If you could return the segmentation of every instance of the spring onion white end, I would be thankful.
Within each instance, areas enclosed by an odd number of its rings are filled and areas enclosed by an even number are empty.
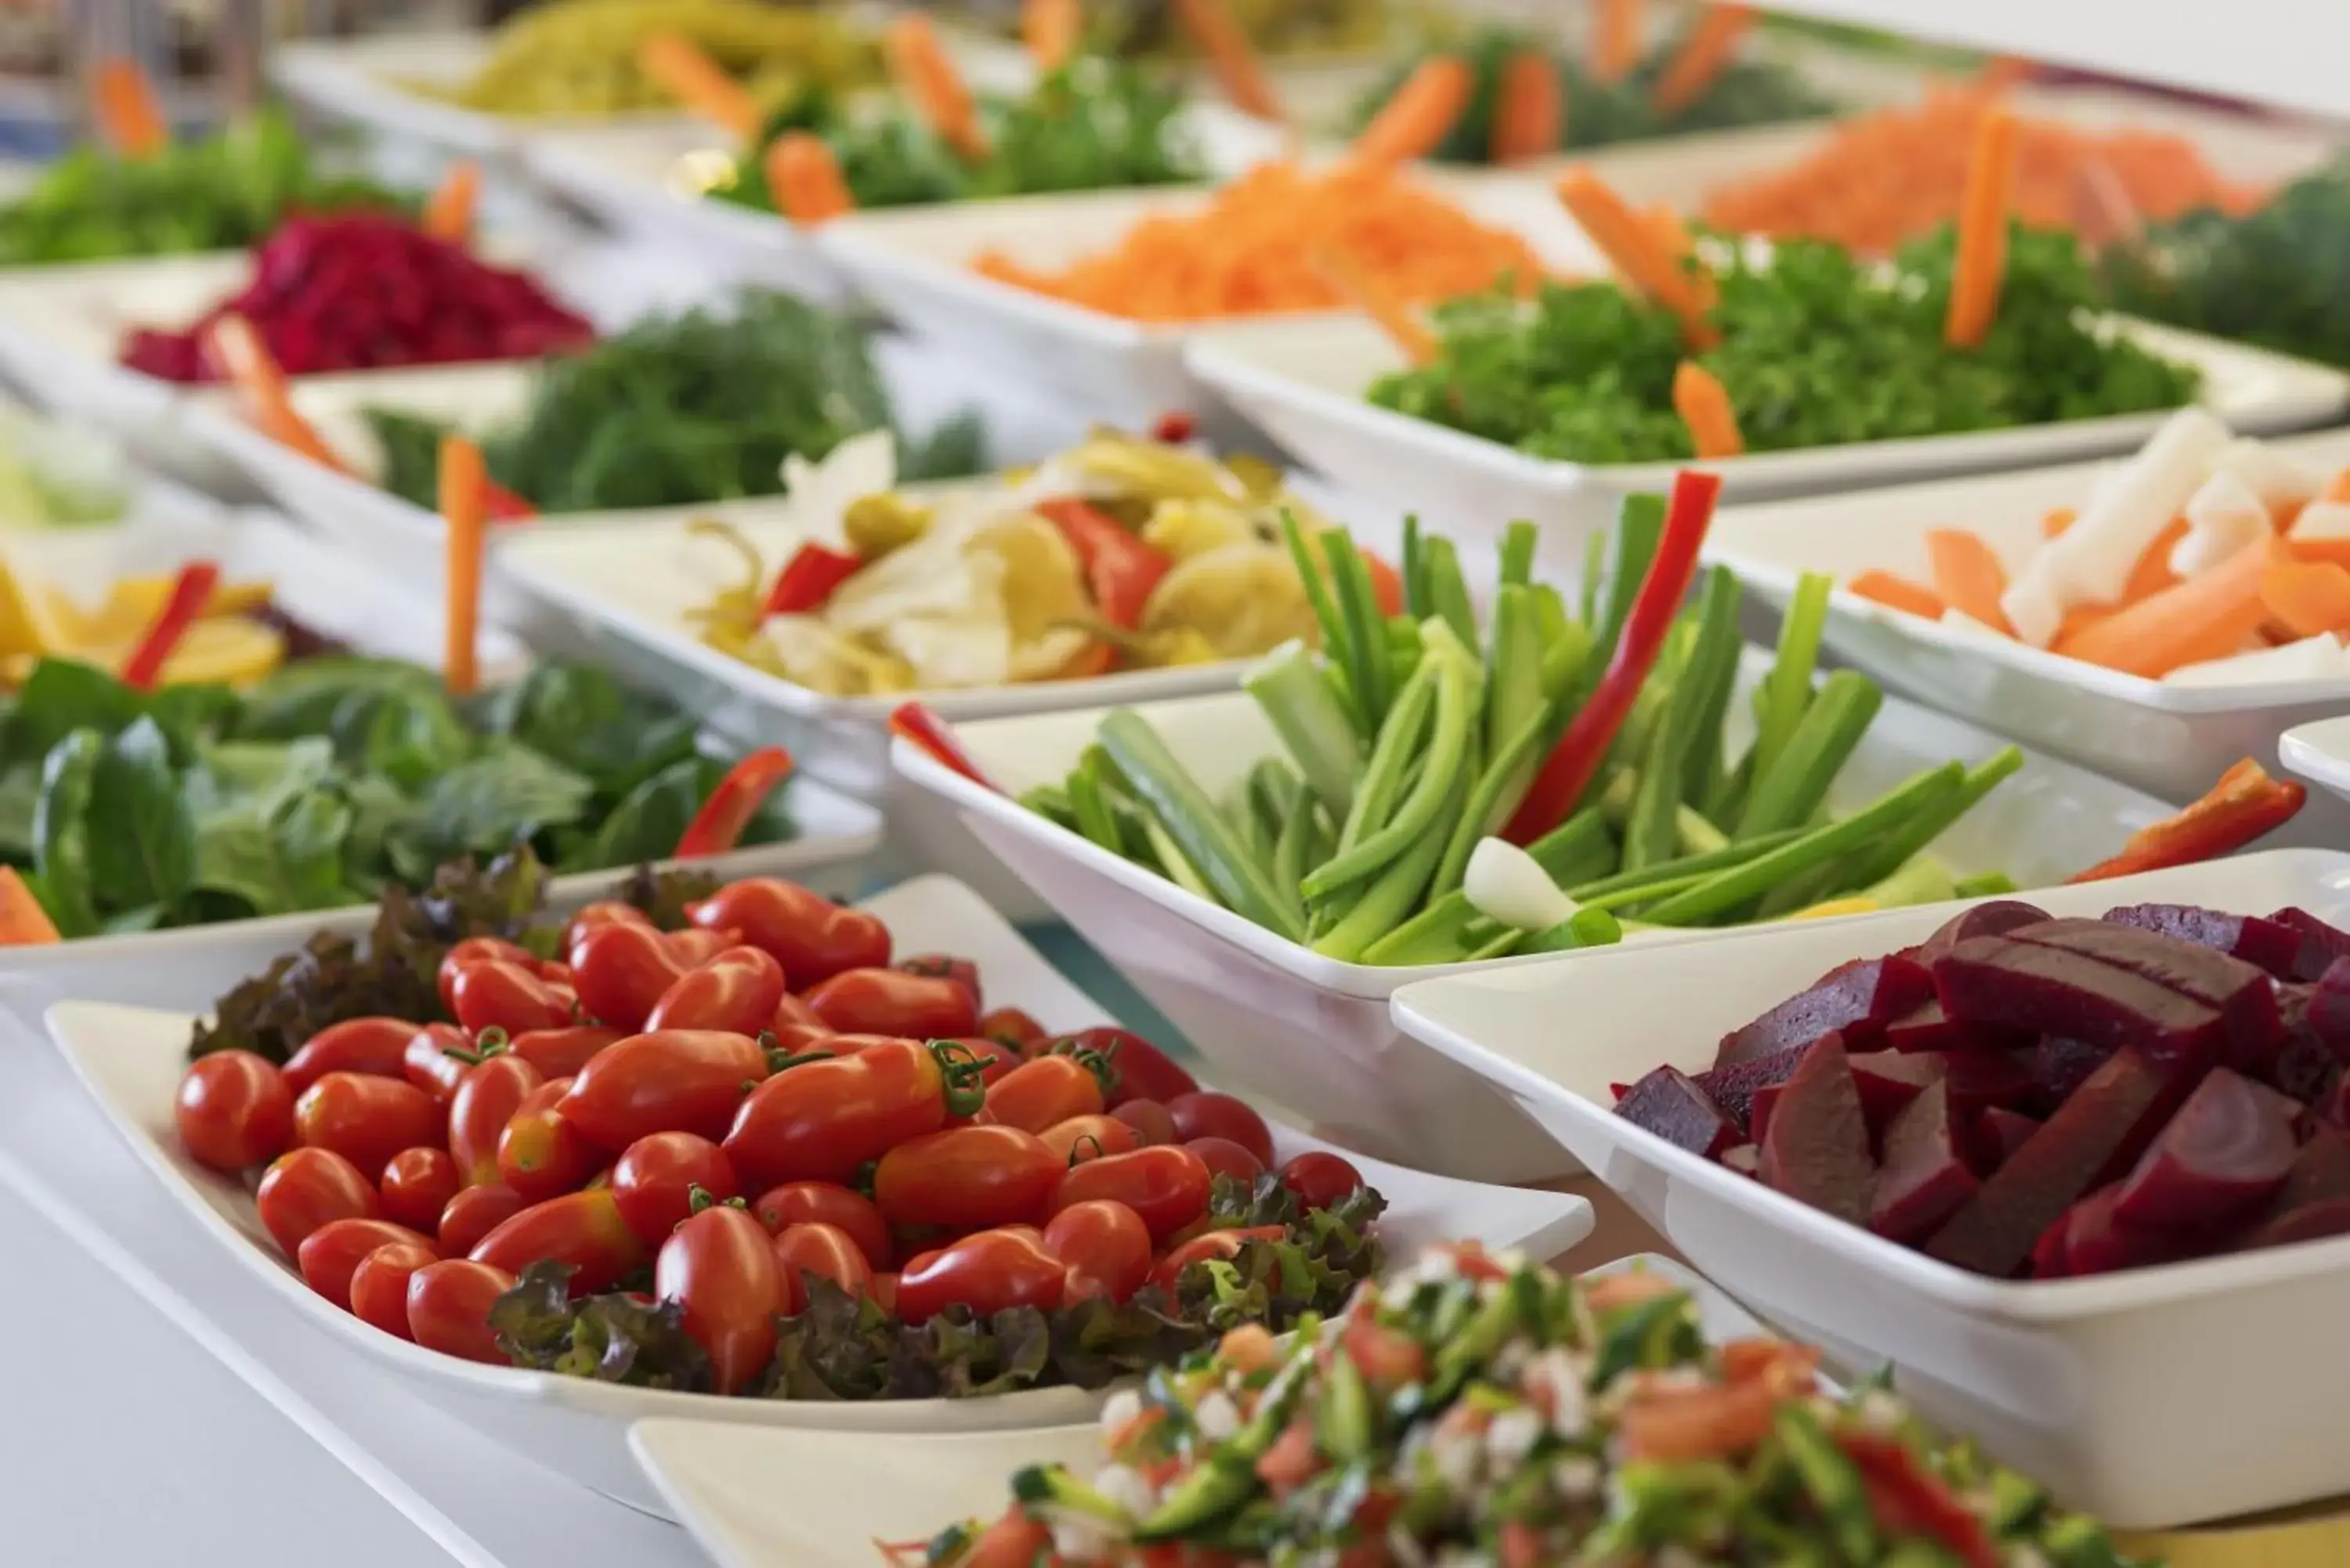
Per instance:
[[[1520,930],[1544,930],[1572,918],[1579,907],[1561,891],[1532,855],[1503,839],[1490,836],[1480,841],[1470,856],[1461,888],[1471,905],[1481,914]]]

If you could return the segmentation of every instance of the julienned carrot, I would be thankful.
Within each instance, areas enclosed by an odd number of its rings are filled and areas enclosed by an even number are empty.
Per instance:
[[[2140,556],[2125,587],[2120,603],[2125,606],[2166,590],[2181,580],[2168,564],[2172,551],[2189,528],[2184,518],[2174,518],[2153,540]]]
[[[1083,38],[1084,16],[1080,0],[1024,0],[1021,12],[1021,28],[1024,44],[1037,69],[1047,73],[1059,69],[1074,56]]]
[[[1244,113],[1276,123],[1288,124],[1288,117],[1248,36],[1221,0],[1174,0],[1177,14],[1213,70],[1226,97]]]
[[[1399,297],[1379,278],[1340,250],[1326,253],[1323,264],[1331,271],[1350,304],[1373,318],[1414,367],[1432,363],[1440,352],[1437,340],[1418,317],[1409,303]]]
[[[488,520],[486,468],[480,449],[469,439],[452,432],[443,437],[439,456],[438,501],[446,529],[444,680],[450,692],[463,697],[478,687],[477,640],[481,587]]]
[[[638,44],[638,62],[646,74],[691,111],[715,123],[740,140],[755,138],[765,118],[757,101],[692,40],[680,34],[663,31],[648,35]]]
[[[1733,407],[1721,382],[1696,361],[1684,359],[1677,366],[1672,387],[1673,407],[1690,433],[1694,452],[1699,460],[1714,460],[1739,456],[1746,449]]]
[[[972,95],[948,54],[928,14],[917,10],[901,15],[889,24],[884,35],[884,48],[893,81],[937,136],[966,161],[976,162],[986,157],[988,147]]]
[[[1641,210],[1640,216],[1666,254],[1690,284],[1694,301],[1700,312],[1711,313],[1719,302],[1718,282],[1697,256],[1694,237],[1670,204],[1659,202]]]
[[[1466,109],[1475,88],[1475,74],[1466,60],[1457,56],[1437,54],[1422,61],[1394,93],[1353,143],[1356,156],[1378,163],[1399,164],[1426,157],[1441,144]]]
[[[2283,543],[2272,535],[2248,546],[2214,567],[2122,608],[2069,637],[2061,634],[2052,648],[2056,653],[2154,679],[2182,666],[2230,656],[2258,629],[2269,613],[2262,596],[2269,567],[2293,558]]]
[[[1946,342],[1955,348],[1979,348],[1995,319],[2005,264],[2009,217],[2013,185],[2018,124],[2012,109],[1995,105],[1979,123],[1970,157],[1965,200],[1960,213],[1945,329]]]
[[[1669,118],[1679,114],[1703,95],[1731,59],[1755,18],[1750,7],[1739,5],[1710,5],[1691,27],[1678,51],[1657,78],[1650,99],[1659,117]]]
[[[136,61],[117,56],[98,61],[89,78],[90,107],[99,135],[120,157],[144,158],[161,152],[170,142],[170,127],[152,83]]]
[[[1490,122],[1488,159],[1495,166],[1504,166],[1548,155],[1564,144],[1567,107],[1563,75],[1546,49],[1530,45],[1513,51],[1500,68]]]
[[[2271,563],[2263,576],[2260,597],[2270,614],[2296,638],[2350,631],[2350,572],[2338,564],[2286,559]]]
[[[249,319],[233,313],[221,316],[207,332],[207,348],[242,395],[251,421],[265,434],[321,466],[347,473],[349,468],[294,407],[282,371]]]
[[[764,155],[764,169],[775,210],[795,223],[814,227],[853,210],[856,203],[836,157],[821,137],[810,131],[793,130],[775,138]]]
[[[1693,275],[1684,264],[1669,255],[1653,226],[1640,218],[1609,185],[1586,167],[1576,166],[1561,176],[1555,187],[1560,199],[1627,286],[1681,319],[1685,342],[1700,350],[1718,342],[1718,333],[1705,318],[1702,300]]]
[[[426,234],[448,244],[463,245],[470,239],[481,186],[481,171],[471,160],[459,160],[452,163],[425,205],[420,227]]]
[[[2350,469],[2346,469],[2334,476],[2321,492],[2320,499],[2335,502],[2350,502]]]
[[[50,917],[16,870],[13,867],[0,866],[0,946],[47,945],[60,942],[61,936]]]
[[[2056,507],[2044,514],[2042,519],[2040,531],[2043,539],[2054,539],[2062,535],[2078,517],[2076,509],[2069,507]]]
[[[1870,568],[1852,576],[1845,586],[1856,596],[1938,622],[1947,607],[1929,587],[1892,572]]]
[[[1642,0],[1597,0],[1589,69],[1596,79],[1608,85],[1624,79],[1638,66],[1642,51]]]
[[[1930,530],[1925,537],[1935,592],[1946,605],[1985,625],[2012,635],[2012,630],[1999,603],[2008,586],[2007,574],[1997,555],[1980,535],[1960,529]]]

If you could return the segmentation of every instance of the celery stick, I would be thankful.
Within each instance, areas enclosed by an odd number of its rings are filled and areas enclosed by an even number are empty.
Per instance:
[[[1123,857],[1126,853],[1125,836],[1097,768],[1089,757],[1082,759],[1066,782],[1076,831],[1099,846]]]
[[[1783,616],[1775,661],[1756,691],[1758,732],[1753,749],[1756,778],[1767,775],[1794,739],[1797,725],[1812,700],[1814,678],[1834,579],[1825,574],[1802,574]]]
[[[1306,898],[1315,899],[1385,867],[1420,837],[1433,832],[1448,802],[1463,803],[1472,780],[1467,753],[1474,714],[1476,665],[1466,650],[1446,639],[1432,645],[1421,669],[1435,673],[1434,711],[1419,780],[1399,801],[1391,816],[1342,846],[1340,854],[1308,874],[1300,888]],[[1372,798],[1368,784],[1357,804]]]
[[[1439,536],[1429,539],[1427,546],[1430,595],[1435,615],[1444,621],[1465,646],[1475,648],[1477,639],[1476,617],[1452,540]]]
[[[1734,834],[1742,837],[1802,824],[1824,800],[1836,775],[1859,743],[1882,704],[1883,694],[1874,682],[1852,670],[1839,670],[1830,674],[1796,724],[1795,731],[1773,764],[1758,772]]]
[[[1268,846],[1277,837],[1303,786],[1291,768],[1279,757],[1263,757],[1252,766],[1245,779],[1244,787],[1248,805],[1260,826]]]
[[[1357,782],[1352,805],[1341,826],[1338,846],[1341,851],[1348,850],[1386,823],[1402,795],[1408,772],[1419,756],[1422,733],[1434,714],[1440,676],[1435,660],[1425,660],[1406,682],[1384,724],[1378,731],[1368,762]]]
[[[1294,641],[1275,650],[1250,671],[1242,682],[1266,716],[1309,788],[1336,820],[1342,820],[1350,805],[1356,776],[1363,763],[1363,748],[1352,722],[1308,652]]]
[[[1624,861],[1629,869],[1673,859],[1677,849],[1677,818],[1685,795],[1692,759],[1700,755],[1705,724],[1712,723],[1717,746],[1721,719],[1713,705],[1717,693],[1725,693],[1742,647],[1738,623],[1742,597],[1737,579],[1727,568],[1714,567],[1706,576],[1689,654],[1643,753],[1639,782],[1624,833]]]
[[[1099,727],[1100,742],[1131,783],[1142,806],[1145,832],[1158,826],[1220,900],[1243,917],[1294,940],[1302,933],[1302,922],[1292,913],[1290,903],[1273,888],[1261,864],[1249,859],[1243,847],[1197,783],[1146,721],[1130,710],[1117,710],[1105,718]]]
[[[1638,590],[1648,573],[1661,541],[1666,511],[1665,498],[1652,494],[1636,494],[1624,497],[1615,532],[1614,549],[1606,584],[1605,618],[1598,628],[1597,646],[1613,653]]]
[[[1516,520],[1508,524],[1499,553],[1499,583],[1503,586],[1531,584],[1538,537],[1537,526],[1530,521]]]
[[[1151,851],[1163,874],[1180,888],[1211,903],[1222,905],[1223,901],[1185,855],[1171,835],[1147,811],[1142,817],[1142,827]]]
[[[1991,872],[1958,880],[1954,887],[1953,897],[1962,899],[2004,896],[2019,891],[2018,885],[2012,877],[2002,872]]]
[[[1347,626],[1343,662],[1366,729],[1375,732],[1394,695],[1395,680],[1385,635],[1385,626],[1369,583],[1367,571],[1345,529],[1334,527],[1324,531],[1320,540],[1337,607]]]
[[[1588,628],[1597,623],[1600,588],[1605,578],[1609,537],[1606,533],[1595,532],[1586,539],[1582,578],[1578,586],[1578,620]]]
[[[1292,810],[1276,838],[1272,863],[1272,881],[1276,891],[1295,889],[1313,861],[1308,858],[1315,846],[1317,806],[1312,794],[1301,791],[1294,801]]]
[[[1357,961],[1372,944],[1393,929],[1420,898],[1445,846],[1452,814],[1465,805],[1467,780],[1456,774],[1449,798],[1440,805],[1435,827],[1419,834],[1367,883],[1351,910],[1311,944],[1315,953],[1344,961]]]
[[[1515,740],[1529,720],[1542,716],[1545,704],[1541,633],[1533,589],[1513,584],[1501,588],[1494,603],[1486,670],[1485,744],[1489,755],[1497,754]]]

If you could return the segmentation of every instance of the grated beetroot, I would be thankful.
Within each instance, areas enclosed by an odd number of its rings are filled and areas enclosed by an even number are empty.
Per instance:
[[[285,372],[300,375],[419,365],[534,358],[587,347],[594,337],[591,325],[553,299],[528,275],[484,264],[463,248],[431,238],[396,217],[375,213],[291,218],[254,253],[254,274],[245,288],[182,331],[136,330],[127,338],[121,356],[124,365],[167,380],[193,384],[224,379],[204,343],[212,325],[224,314],[240,314],[251,321]]]

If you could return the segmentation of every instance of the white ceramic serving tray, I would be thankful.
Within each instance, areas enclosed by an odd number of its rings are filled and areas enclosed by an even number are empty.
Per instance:
[[[1430,974],[1543,962],[1529,956],[1436,970],[1375,967],[1326,960],[1021,807],[1013,796],[1034,784],[1063,779],[1097,732],[1101,709],[980,722],[958,727],[958,735],[980,767],[1009,795],[976,787],[900,741],[893,763],[914,785],[951,801],[976,836],[1092,943],[1228,1077],[1309,1118],[1324,1135],[1384,1157],[1481,1181],[1533,1181],[1574,1171],[1555,1143],[1475,1074],[1401,1034],[1388,1015],[1388,999],[1400,986]],[[2024,886],[2056,880],[2118,847],[2127,833],[2167,814],[2160,802],[2067,764],[2034,756],[1938,843],[1938,854],[1960,876],[2002,869]],[[1989,757],[2002,742],[1969,724],[1889,698],[1831,794],[1832,805],[1847,810],[1927,766]],[[1236,785],[1257,759],[1278,753],[1272,729],[1251,697],[1236,692],[1139,707],[1212,798]],[[1745,939],[1742,933],[1696,929],[1640,939],[1642,942],[1708,944]],[[1768,655],[1751,649],[1741,674],[1743,691],[1768,668]],[[1622,953],[1598,948],[1573,957],[1605,972]]]
[[[1627,950],[1613,965],[1538,964],[1416,983],[1394,997],[1399,1024],[1497,1088],[1608,1184],[1701,1272],[1793,1335],[1820,1342],[1841,1366],[1861,1372],[1889,1362],[1898,1388],[1929,1418],[1971,1437],[2072,1503],[2121,1527],[2147,1530],[2250,1512],[2350,1491],[2350,1366],[2338,1353],[2340,1304],[2350,1285],[2350,1237],[2071,1282],[2009,1282],[1964,1272],[1854,1227],[1661,1140],[1614,1114],[1610,1083],[1634,1081],[1662,1062],[1693,1071],[1711,1064],[1717,1040],[1845,960],[1883,953],[1921,940],[1953,913],[1948,906],[1753,932],[1731,944]],[[2350,856],[2294,849],[2022,896],[2059,915],[2095,916],[2119,905],[2164,900],[2261,913],[2294,903],[2328,920],[2350,919]]]
[[[851,214],[824,226],[816,244],[866,296],[903,327],[1011,375],[1042,379],[1091,401],[1109,421],[1138,425],[1170,409],[1208,410],[1183,353],[1186,343],[1214,329],[1200,324],[1149,324],[1112,317],[983,275],[970,265],[986,251],[1000,251],[1030,266],[1062,266],[1105,249],[1144,217],[1195,211],[1209,200],[1201,192],[1121,192],[1032,197]],[[1545,266],[1555,271],[1589,274],[1603,265],[1596,252],[1542,183],[1508,173],[1427,170],[1416,176],[1487,223],[1521,234]],[[1267,317],[1268,325],[1348,321],[1343,315]],[[1343,469],[1330,469],[1351,483],[1357,476]]]
[[[883,1440],[773,1428],[754,1432],[712,1423],[660,1418],[640,1421],[631,1429],[630,1448],[675,1514],[721,1568],[872,1568],[878,1542],[927,1541],[950,1525],[972,1518],[990,1521],[1004,1511],[1014,1473],[1029,1465],[1059,1463],[1088,1480],[1106,1457],[1097,1423],[1009,1434],[934,1434]],[[1718,1343],[1763,1333],[1761,1324],[1700,1276],[1662,1256],[1642,1254],[1592,1272],[1607,1275],[1638,1269],[1679,1282],[1696,1300],[1707,1340]],[[827,1500],[822,1509],[807,1506],[812,1496]]]
[[[2282,730],[2350,707],[2350,678],[2183,685],[2131,675],[1893,610],[1839,587],[1832,596],[1825,640],[1839,657],[1905,694],[2168,799],[2184,802],[2202,794],[2229,765],[2248,755],[2266,763]],[[1783,608],[1803,572],[1829,572],[1841,583],[1864,569],[1881,568],[1929,582],[1925,535],[1937,527],[1965,527],[1990,542],[2012,571],[2042,545],[2041,519],[2051,508],[2079,505],[2102,465],[2080,463],[2030,472],[1728,508],[1714,519],[1704,558],[1731,568],[1759,596]],[[2329,470],[2350,465],[2350,435],[2336,432],[2276,442],[2277,446]],[[2291,831],[2308,843],[2350,824],[2350,812],[2329,801],[2313,804]]]
[[[50,1009],[49,1035],[132,1147],[206,1231],[271,1283],[291,1311],[484,1430],[602,1492],[658,1511],[659,1501],[630,1464],[621,1442],[628,1421],[669,1415],[758,1426],[806,1426],[835,1432],[1002,1431],[1087,1420],[1101,1396],[1070,1388],[1035,1390],[993,1399],[850,1403],[734,1399],[631,1388],[463,1362],[398,1340],[331,1306],[307,1288],[266,1240],[244,1184],[203,1170],[178,1151],[172,1106],[192,1017],[185,1012],[146,1011],[109,1002],[72,1002]],[[971,890],[946,877],[920,877],[860,905],[887,921],[903,950],[949,950],[975,960],[994,1002],[1025,1009],[1048,1029],[1069,1030],[1106,1022],[1102,1010],[1063,978]],[[1359,1159],[1365,1177],[1391,1201],[1381,1231],[1399,1258],[1448,1236],[1552,1257],[1587,1235],[1594,1220],[1589,1203],[1573,1196],[1476,1186]],[[220,991],[244,972],[191,951],[182,969],[187,981]],[[1275,1129],[1276,1147],[1284,1156],[1326,1146],[1285,1127]]]
[[[2314,785],[2313,806],[2321,804],[2332,814],[2350,808],[2350,716],[2325,719],[2297,725],[2280,737],[2277,753],[2284,767],[2306,779]]]

